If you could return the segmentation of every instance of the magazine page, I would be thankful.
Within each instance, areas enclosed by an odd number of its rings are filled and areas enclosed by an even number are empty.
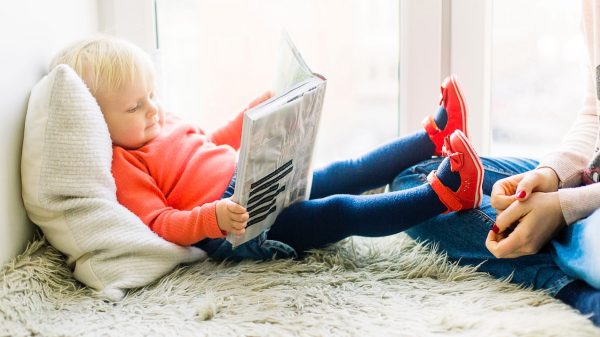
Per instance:
[[[296,85],[314,76],[302,57],[300,53],[292,42],[291,38],[287,32],[283,32],[279,49],[278,62],[272,85],[273,96],[277,96],[281,95],[286,91],[292,88]]]
[[[247,208],[250,215],[245,235],[239,236],[229,234],[227,238],[235,247],[257,236],[272,225],[279,213],[291,203],[308,198],[312,174],[312,156],[319,124],[326,84],[324,79],[311,73],[287,35],[284,35],[279,65],[280,75],[276,77],[274,85],[275,96],[245,113],[235,190],[232,200]]]
[[[312,156],[318,129],[325,89],[325,81],[316,78],[306,81],[303,85],[265,108],[273,111],[255,120],[248,118],[248,135],[243,141],[248,151],[240,153],[240,162],[238,166],[238,176],[233,200],[246,207],[250,215],[245,234],[241,236],[228,235],[228,239],[235,247],[257,236],[272,225],[279,213],[291,203],[307,199],[309,194],[312,175]]]

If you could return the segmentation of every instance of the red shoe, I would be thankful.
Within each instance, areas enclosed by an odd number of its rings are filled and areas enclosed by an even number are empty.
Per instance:
[[[441,86],[441,91],[440,106],[446,110],[447,118],[447,122],[444,129],[440,130],[436,124],[433,116],[429,115],[421,122],[430,138],[435,145],[435,151],[434,155],[438,156],[442,154],[442,148],[445,138],[450,135],[456,130],[460,130],[466,135],[468,135],[467,128],[467,107],[462,94],[457,80],[454,75],[450,75],[443,82]]]
[[[443,150],[445,156],[449,158],[452,172],[458,172],[460,176],[461,182],[459,189],[455,192],[443,184],[436,175],[436,171],[432,171],[428,176],[427,179],[430,184],[442,203],[448,208],[447,212],[476,208],[480,206],[483,192],[482,191],[483,178],[484,172],[482,163],[465,134],[461,130],[457,130],[446,138]]]

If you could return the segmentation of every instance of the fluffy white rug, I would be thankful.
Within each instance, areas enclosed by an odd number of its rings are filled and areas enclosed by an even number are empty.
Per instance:
[[[346,335],[367,336],[428,336],[432,335],[505,336],[599,336],[600,332],[584,317],[543,293],[522,289],[508,283],[493,279],[473,268],[464,268],[447,262],[446,258],[400,234],[392,237],[377,239],[354,238],[313,254],[303,261],[282,260],[259,263],[250,262],[217,264],[211,261],[181,267],[150,286],[130,292],[122,302],[110,303],[93,297],[90,291],[74,280],[61,255],[42,239],[32,241],[26,252],[2,267],[0,285],[0,336],[238,336],[289,335],[312,336]]]

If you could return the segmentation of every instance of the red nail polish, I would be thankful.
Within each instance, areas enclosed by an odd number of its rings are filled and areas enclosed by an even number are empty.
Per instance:
[[[516,196],[517,199],[521,199],[525,197],[526,196],[526,192],[524,191],[520,191]]]
[[[491,230],[495,233],[498,234],[500,230],[499,231],[499,227],[495,224],[493,225]]]

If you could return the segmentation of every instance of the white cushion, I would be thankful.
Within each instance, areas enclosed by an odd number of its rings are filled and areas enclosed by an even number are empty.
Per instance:
[[[164,240],[151,231],[141,220],[117,202],[115,182],[111,173],[112,146],[107,126],[97,103],[79,76],[68,66],[60,64],[34,86],[30,96],[26,119],[21,166],[23,199],[29,218],[40,227],[51,244],[67,256],[67,262],[74,267],[74,277],[110,299],[117,300],[123,297],[126,289],[143,286],[172,270],[176,265],[205,258],[206,253],[194,247],[181,247]]]

